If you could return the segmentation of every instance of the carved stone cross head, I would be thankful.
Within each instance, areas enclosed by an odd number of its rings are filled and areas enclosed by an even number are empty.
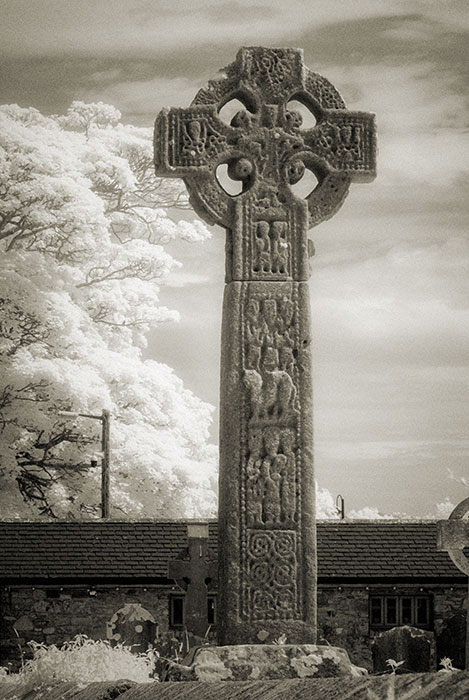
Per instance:
[[[466,498],[456,506],[450,515],[448,520],[438,522],[438,542],[437,547],[439,551],[447,551],[454,564],[464,573],[469,577],[469,557],[465,554],[464,550],[469,550],[469,520],[463,518],[469,514],[469,498]]]
[[[340,95],[330,82],[304,67],[301,49],[241,48],[234,63],[225,69],[226,77],[208,83],[208,87],[200,90],[190,107],[162,111],[155,122],[155,162],[157,175],[183,178],[189,191],[192,205],[202,218],[211,223],[218,223],[228,229],[227,280],[305,280],[309,277],[307,230],[335,213],[344,201],[351,181],[371,181],[375,176],[375,157],[376,153],[374,115],[362,112],[347,111]],[[318,183],[305,200],[298,198],[291,189],[304,175],[306,169],[312,171]],[[217,174],[220,165],[226,165],[229,178],[242,182],[242,191],[234,197],[225,190]],[[243,106],[227,124],[220,117],[221,109],[232,100],[238,100]],[[291,107],[300,102],[311,114],[316,124],[311,128],[303,128],[301,112]]]

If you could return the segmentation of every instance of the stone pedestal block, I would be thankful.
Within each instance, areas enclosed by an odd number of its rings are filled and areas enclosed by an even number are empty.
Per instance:
[[[337,647],[321,646],[312,644],[296,645],[286,645],[262,644],[260,645],[236,645],[199,647],[191,652],[182,664],[173,666],[169,671],[166,680],[173,681],[185,681],[196,680],[204,682],[260,680],[267,680],[293,678],[346,677],[356,677],[367,674],[366,670],[357,667],[352,664],[345,650]]]

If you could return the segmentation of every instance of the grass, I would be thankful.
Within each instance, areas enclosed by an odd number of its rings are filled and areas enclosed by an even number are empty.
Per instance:
[[[21,670],[15,674],[9,674],[7,669],[0,668],[0,686],[25,692],[43,686],[55,685],[60,682],[75,682],[78,686],[83,687],[90,683],[100,681],[111,681],[124,679],[142,683],[154,681],[153,673],[158,654],[155,650],[149,650],[145,653],[133,654],[129,647],[119,644],[113,646],[106,640],[93,640],[84,635],[77,635],[71,640],[60,646],[34,642],[28,643],[33,652],[33,658],[24,663]]]

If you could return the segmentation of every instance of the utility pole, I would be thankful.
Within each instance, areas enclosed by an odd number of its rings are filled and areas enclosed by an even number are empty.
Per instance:
[[[344,499],[341,494],[339,494],[336,499],[336,509],[337,513],[340,517],[341,521],[345,519],[345,506]]]
[[[102,475],[101,476],[101,515],[102,519],[107,519],[109,515],[110,487],[110,410],[103,409],[101,415],[87,414],[69,411],[59,411],[57,415],[71,417],[83,417],[98,420],[100,420],[102,425],[101,444]]]
[[[107,519],[109,516],[109,504],[110,482],[110,414],[109,410],[103,409],[102,412],[102,482],[101,495],[101,514],[103,519]]]

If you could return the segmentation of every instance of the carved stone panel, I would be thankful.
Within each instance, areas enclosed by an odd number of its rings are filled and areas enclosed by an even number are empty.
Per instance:
[[[247,600],[250,617],[254,620],[282,620],[293,619],[298,616],[297,566],[296,537],[296,531],[270,530],[260,532],[253,530],[248,530],[248,571]]]
[[[298,287],[295,283],[271,284],[244,287],[241,305],[241,352],[240,365],[244,386],[242,409],[242,426],[245,448],[241,450],[241,514],[240,530],[242,542],[241,575],[242,582],[240,615],[248,620],[274,620],[301,619],[301,585],[302,573],[297,565],[297,548],[301,542],[301,462],[299,369],[298,365],[300,336]]]
[[[256,218],[260,221],[285,221],[295,202],[306,204],[310,217],[304,217],[296,232],[301,237],[304,231],[334,214],[345,200],[351,180],[368,181],[374,178],[376,147],[373,114],[347,111],[340,95],[331,83],[303,66],[301,50],[294,49],[267,49],[260,47],[241,48],[234,63],[227,67],[225,77],[212,81],[198,93],[190,108],[161,111],[155,125],[155,162],[157,174],[184,178],[194,207],[200,215],[211,223],[219,223],[231,230],[242,225],[235,220],[238,209],[228,205],[235,200],[261,208],[267,206],[281,212],[280,218]],[[285,274],[286,258],[264,248],[257,250],[259,272]],[[307,167],[318,179],[318,186],[303,201],[295,197],[289,186],[298,182]],[[242,183],[242,191],[236,198],[228,195],[217,178],[217,167],[227,163],[229,175]],[[316,123],[312,128],[303,128],[301,114],[288,106],[290,101],[299,101],[315,115]],[[220,117],[221,109],[235,98],[246,107],[235,114],[228,126]],[[299,265],[296,272],[291,267],[287,278],[306,279],[304,265]],[[234,274],[232,279],[260,279],[264,277]],[[275,242],[279,227],[273,227],[271,236]],[[249,271],[257,264],[253,257]]]

